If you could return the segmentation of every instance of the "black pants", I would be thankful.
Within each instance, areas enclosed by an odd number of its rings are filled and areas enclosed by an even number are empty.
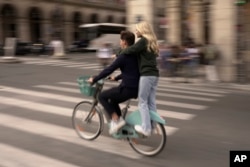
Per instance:
[[[99,102],[101,103],[108,114],[110,118],[114,112],[120,117],[121,115],[121,110],[119,106],[119,103],[125,102],[127,100],[133,98],[137,98],[138,94],[138,89],[136,88],[118,87],[113,87],[113,88],[106,90],[103,91],[99,96]]]

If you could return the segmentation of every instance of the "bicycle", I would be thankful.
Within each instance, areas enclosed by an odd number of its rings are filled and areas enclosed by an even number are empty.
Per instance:
[[[93,101],[85,100],[80,102],[75,105],[72,116],[72,121],[73,127],[80,138],[87,140],[94,140],[100,135],[104,128],[104,116],[109,123],[109,118],[105,115],[105,111],[101,109],[98,105],[98,96],[102,89],[104,85],[104,80],[100,80],[93,86],[86,81],[90,76],[84,76],[77,79],[80,88],[80,92],[84,95],[93,97]],[[128,110],[130,106],[130,100],[128,100],[125,106],[121,109],[123,117],[127,124],[121,128],[117,133],[111,136],[117,139],[127,139],[131,147],[138,153],[147,156],[154,156],[160,153],[164,148],[166,143],[167,137],[166,132],[164,126],[166,124],[165,120],[158,115],[158,113],[150,111],[150,114],[152,122],[152,128],[153,128],[151,136],[147,137],[135,131],[134,126],[135,125],[141,124],[141,119],[139,111],[133,111],[128,114]]]

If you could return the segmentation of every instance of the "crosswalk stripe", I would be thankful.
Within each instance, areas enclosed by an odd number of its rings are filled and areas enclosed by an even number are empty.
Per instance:
[[[0,151],[1,149],[0,158],[1,166],[9,167],[20,166],[22,163],[22,166],[31,167],[35,167],[33,166],[40,167],[45,167],[43,166],[50,167],[58,167],[56,166],[65,167],[77,167],[77,166],[56,160],[46,156],[25,150],[14,147],[9,145],[5,145],[1,143],[0,144]]]
[[[217,99],[204,97],[189,96],[183,95],[174,94],[166,93],[162,93],[158,91],[156,95],[158,96],[167,97],[172,97],[184,99],[195,100],[202,101],[206,101],[210,102],[217,101]],[[59,84],[72,86],[76,86],[79,85],[75,82],[58,82]],[[113,86],[117,86],[117,83],[106,82],[105,84],[106,85],[104,86],[109,88]]]
[[[12,87],[2,86],[3,89],[0,90],[1,91],[14,93],[19,94],[32,96],[41,97],[49,99],[55,99],[59,100],[64,101],[75,103],[76,103],[83,100],[90,100],[88,99],[80,98],[69,96],[62,95],[53,93],[48,93],[39,91],[35,91],[23,89],[17,88]]]
[[[113,139],[112,137],[106,137],[102,135],[98,137],[95,141],[86,141],[79,138],[76,134],[73,129],[70,129],[55,125],[45,123],[18,117],[5,115],[6,114],[0,114],[1,116],[0,120],[1,118],[0,125],[2,125],[8,127],[13,128],[35,134],[44,136],[58,140],[63,141],[69,142],[75,144],[77,143],[78,145],[98,150],[105,152],[116,154],[121,156],[130,158],[134,159],[138,159],[142,157],[141,156],[135,153],[126,142],[123,142],[120,140]],[[18,124],[8,124],[11,122],[22,122],[22,125]]]
[[[180,93],[189,94],[199,95],[206,96],[218,97],[222,97],[225,95],[220,94],[210,93],[206,93],[200,92],[190,91],[178,90],[174,89],[160,88],[158,86],[157,90],[159,91],[172,92]]]
[[[83,65],[85,66],[79,69],[85,69],[87,67],[92,67],[94,64],[95,66],[99,64],[96,63],[92,63],[92,64]]]
[[[72,113],[73,109],[68,108],[64,107],[52,106],[52,105],[37,103],[39,102],[34,102],[23,100],[11,98],[4,97],[0,96],[0,104],[6,104],[21,108],[28,109],[35,111],[48,113],[51,114],[66,116],[70,118],[72,115]],[[164,126],[166,130],[168,135],[171,135],[175,133],[179,128],[174,127],[164,125],[166,126]],[[106,123],[107,123],[106,119],[105,122]],[[1,118],[2,120],[2,117]]]
[[[179,86],[173,85],[169,85],[165,83],[161,83],[161,81],[158,85],[159,87],[170,88],[180,89],[189,90],[196,91],[207,92],[214,93],[218,94],[218,93],[222,94],[226,94],[230,92],[227,91],[217,90],[206,88],[190,87],[185,86],[181,85],[182,86],[178,85]]]
[[[74,93],[79,93],[79,90],[71,88],[61,87],[57,86],[45,85],[38,85],[34,86],[34,87],[46,89],[51,90],[56,90],[65,92]]]
[[[204,97],[189,96],[183,95],[174,94],[166,93],[162,93],[158,91],[157,91],[156,95],[158,96],[165,97],[171,97],[185,99],[193,100],[202,101],[206,101],[210,102],[217,101],[217,99]],[[76,84],[78,83],[63,82],[59,82],[62,84],[74,86],[78,85]],[[116,86],[117,84],[118,83],[113,84],[115,83],[106,82],[105,84],[105,88],[107,86],[111,87],[112,86]]]
[[[0,96],[0,104],[6,104],[22,108],[38,111],[41,111],[47,113],[61,115],[71,117],[72,115],[73,107],[72,109],[70,108],[55,106],[47,104],[44,104],[36,102],[29,101],[17,99],[15,99],[7,97]],[[172,113],[172,115],[177,115],[172,112],[170,112],[170,117]],[[170,128],[170,131],[174,130],[172,129],[174,128]],[[169,126],[166,126],[166,128],[167,130]],[[180,115],[183,116],[188,116],[186,115]],[[163,111],[158,111],[161,112],[165,112]],[[191,118],[191,115],[188,117]]]
[[[72,97],[58,94],[47,93],[38,91],[34,91],[21,89],[9,87],[4,87],[5,89],[0,90],[1,91],[14,93],[16,94],[27,95],[35,97],[40,97],[50,99],[63,101],[75,103],[76,104],[81,101],[85,100],[89,100],[90,99]],[[183,113],[179,112],[164,110],[158,109],[157,111],[160,115],[164,117],[177,119],[184,120],[190,120],[194,118],[196,116],[193,114]],[[138,109],[137,106],[130,105],[130,111],[134,111]],[[122,103],[121,106],[124,106]]]
[[[67,61],[57,60],[38,60],[40,61],[36,60],[32,60],[34,61],[25,61],[22,63],[29,64],[36,64],[43,63],[47,64],[45,63],[49,64],[62,63],[62,62],[65,63],[71,63]]]
[[[24,64],[29,64],[44,65],[57,66],[72,67],[89,67],[89,63],[84,62],[82,63],[69,62],[59,61],[45,61],[39,62],[33,61],[35,62],[24,62]],[[97,65],[96,63],[95,65]]]
[[[218,93],[214,93],[200,92],[198,90],[194,91],[193,89],[193,91],[185,90],[178,90],[174,89],[176,87],[168,86],[170,88],[163,88],[159,87],[158,86],[157,91],[167,91],[180,93],[189,94],[201,95],[206,96],[218,97],[222,97],[225,95],[223,94],[219,94],[219,91]],[[105,85],[116,85],[119,83],[115,82],[105,82]],[[173,88],[173,89],[169,89],[172,88]]]
[[[0,104],[5,104],[22,108],[37,111],[53,114],[61,115],[69,117],[71,117],[73,109],[64,107],[55,106],[47,104],[43,104],[38,102],[32,102],[27,100],[23,100],[12,98],[11,98],[0,96]]]
[[[103,67],[99,65],[97,65],[93,66],[95,65],[88,67],[84,67],[84,69],[94,69],[99,68],[97,69],[103,68]]]
[[[81,67],[85,67],[82,65],[88,64],[86,63],[80,63],[82,64],[70,65],[64,66],[70,68]]]
[[[157,96],[166,97],[170,97],[183,99],[194,100],[201,101],[214,102],[218,100],[216,99],[209,98],[199,97],[192,96],[180,95],[167,93],[163,93],[157,92],[156,96],[157,94]]]
[[[160,116],[165,117],[174,118],[184,120],[190,120],[194,118],[195,116],[194,114],[190,114],[186,113],[177,112],[166,110],[157,109],[157,114],[158,112]],[[134,111],[138,110],[138,107],[137,106],[133,106],[131,105],[129,109],[130,111]],[[125,107],[125,104],[121,104],[121,107]]]
[[[0,104],[6,104],[22,108],[33,110],[41,112],[50,113],[58,115],[62,115],[64,116],[71,117],[73,109],[64,107],[55,106],[47,104],[43,104],[38,102],[34,102],[23,100],[12,98],[11,98],[0,96]],[[165,128],[169,131],[167,132],[171,134],[174,133],[177,129],[177,128],[169,126],[165,126]]]
[[[54,63],[52,62],[24,62],[24,64],[28,64],[41,65],[49,65]]]
[[[183,108],[197,110],[205,110],[207,107],[208,106],[202,105],[193,104],[178,102],[171,101],[157,100],[156,103],[158,104],[170,106],[174,107]]]
[[[69,65],[71,63],[63,62],[59,62],[61,63],[49,64],[52,66],[61,66],[65,67],[65,65]]]
[[[184,103],[175,102],[171,101],[167,101],[157,100],[156,103],[158,104],[170,106],[182,108],[185,108],[197,110],[202,110],[206,109],[206,106],[202,105],[199,105]],[[53,90],[57,90],[67,92],[75,93],[79,93],[79,90],[72,88],[63,87],[59,86],[43,85],[36,85],[35,87],[47,89]]]

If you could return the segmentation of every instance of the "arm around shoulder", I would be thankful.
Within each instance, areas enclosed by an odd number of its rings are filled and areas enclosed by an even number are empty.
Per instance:
[[[134,45],[128,47],[121,52],[121,54],[131,55],[136,54],[146,49],[147,47],[147,41],[146,39],[142,37],[142,38],[137,41]]]

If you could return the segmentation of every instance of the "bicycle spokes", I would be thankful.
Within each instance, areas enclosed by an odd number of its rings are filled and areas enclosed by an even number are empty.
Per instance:
[[[96,114],[96,110],[94,108],[88,115],[84,121],[84,122],[89,123],[91,123],[92,119],[95,115]]]
[[[76,128],[80,131],[84,131],[84,128],[82,126],[78,125],[76,125]]]

